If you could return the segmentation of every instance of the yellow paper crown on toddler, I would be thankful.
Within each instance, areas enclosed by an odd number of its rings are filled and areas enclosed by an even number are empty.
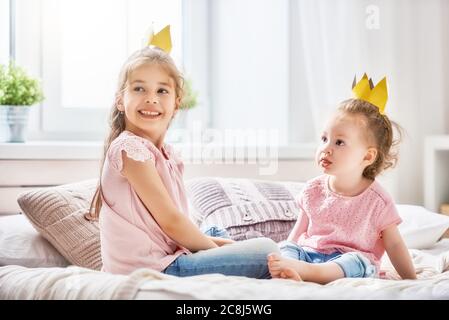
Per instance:
[[[352,91],[355,97],[355,98],[363,100],[368,102],[378,107],[380,113],[384,114],[386,102],[387,102],[388,98],[387,81],[385,77],[374,86],[371,78],[368,79],[368,77],[365,73],[360,81],[356,83],[356,76],[354,79],[352,87]]]
[[[147,45],[149,46],[152,45],[157,47],[169,54],[172,48],[172,45],[170,31],[170,24],[165,27],[160,31],[156,34],[155,35],[153,29],[151,29],[148,39]]]

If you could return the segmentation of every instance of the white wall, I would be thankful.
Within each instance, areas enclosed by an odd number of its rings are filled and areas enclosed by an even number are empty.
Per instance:
[[[449,133],[449,96],[448,92],[449,74],[449,23],[447,17],[449,13],[449,2],[444,0],[428,0],[404,1],[397,3],[397,8],[390,13],[397,22],[392,30],[398,36],[394,40],[400,42],[400,46],[396,45],[397,50],[392,61],[397,71],[396,91],[391,93],[390,106],[390,111],[407,132],[401,147],[400,161],[395,174],[395,191],[398,201],[403,203],[422,204],[424,195],[423,182],[424,139],[427,135]]]

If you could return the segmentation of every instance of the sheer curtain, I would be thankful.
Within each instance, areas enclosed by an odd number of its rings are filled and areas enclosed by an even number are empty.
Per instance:
[[[386,111],[388,115],[405,129],[406,134],[401,147],[400,160],[397,170],[387,172],[383,178],[394,196],[402,202],[421,204],[423,200],[423,178],[422,174],[423,150],[423,142],[426,135],[448,133],[449,121],[448,113],[449,97],[445,87],[448,82],[449,24],[443,17],[449,14],[449,2],[442,0],[411,0],[381,1],[340,0],[335,1],[317,0],[292,1],[292,43],[296,49],[295,58],[300,59],[293,65],[295,74],[301,74],[296,78],[299,95],[296,100],[299,109],[309,107],[313,121],[309,127],[317,134],[327,113],[333,110],[338,102],[351,96],[351,84],[355,73],[359,79],[366,71],[376,84],[385,74],[388,78],[389,90],[389,100]]]
[[[305,0],[301,1],[293,1],[292,10],[294,14],[292,20],[297,19],[296,26],[292,29],[293,39],[297,53],[293,56],[301,56],[302,61],[296,63],[295,73],[302,74],[298,81],[302,96],[298,103],[306,102],[311,110],[315,133],[319,131],[326,113],[334,109],[338,102],[351,96],[351,84],[355,74],[359,79],[365,71],[376,81],[388,72],[389,80],[391,76],[389,71],[394,59],[393,55],[388,51],[392,44],[392,34],[382,31],[382,28],[390,28],[383,19],[378,26],[375,21],[367,20],[369,17],[366,12],[372,2],[355,0],[329,1]],[[379,9],[381,15],[384,10]]]

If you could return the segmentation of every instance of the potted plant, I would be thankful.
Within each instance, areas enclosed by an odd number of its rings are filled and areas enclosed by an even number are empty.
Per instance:
[[[191,80],[187,78],[184,82],[184,88],[183,86],[184,92],[184,96],[181,103],[180,108],[182,110],[188,110],[194,108],[197,104],[198,94],[197,92],[193,90]]]
[[[192,109],[198,105],[198,93],[192,89],[192,81],[189,79],[185,79],[183,84],[183,88],[184,94],[178,111],[171,125],[171,130],[169,131],[168,140],[171,142],[180,142],[184,140],[186,134],[185,130],[187,127],[187,112]]]
[[[24,142],[28,120],[29,111],[31,106],[41,102],[44,98],[42,89],[39,80],[29,76],[21,67],[17,66],[14,62],[10,62],[8,66],[0,65],[0,116],[2,125],[5,124],[9,127],[9,137],[5,140],[8,142]]]
[[[185,79],[183,86],[184,95],[180,105],[179,110],[175,118],[174,123],[174,127],[177,128],[184,129],[186,126],[187,115],[187,111],[192,109],[197,106],[198,102],[198,93],[192,89],[192,81],[189,79]]]

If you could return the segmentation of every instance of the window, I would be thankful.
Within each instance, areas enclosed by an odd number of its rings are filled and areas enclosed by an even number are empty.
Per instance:
[[[186,68],[191,74],[200,94],[200,103],[199,107],[189,111],[189,120],[200,120],[204,127],[214,128],[218,136],[226,134],[225,130],[234,131],[234,137],[240,137],[247,132],[245,143],[250,143],[251,135],[273,137],[281,145],[312,142],[315,137],[312,115],[303,91],[306,81],[299,56],[303,49],[298,35],[301,29],[297,15],[298,8],[297,1],[285,0],[224,0],[204,1],[187,1],[191,14],[186,16],[190,19],[185,25],[189,27],[186,33]],[[197,128],[190,123],[192,128]]]
[[[295,94],[303,79],[297,75],[299,68],[294,58],[302,48],[293,40],[297,28],[290,10],[296,1],[286,0],[168,0],[22,0],[17,2],[18,22],[18,60],[35,74],[40,75],[43,80],[46,99],[38,111],[33,111],[34,123],[34,139],[102,140],[105,135],[109,110],[113,101],[118,73],[122,63],[130,53],[142,46],[146,30],[154,23],[154,29],[158,30],[169,23],[172,27],[173,46],[172,56],[187,78],[191,79],[195,91],[199,92],[198,107],[188,111],[187,129],[212,128],[224,134],[226,130],[233,130],[237,137],[246,130],[253,130],[252,135],[275,131],[278,142],[283,145],[306,140],[302,138],[312,131],[309,118],[299,116],[311,113],[297,107],[305,105],[300,94]]]
[[[220,0],[211,2],[211,16],[213,35],[211,39],[212,97],[211,104],[213,109],[212,126],[219,129],[251,129],[256,131],[265,130],[273,130],[277,131],[281,143],[287,144],[288,137],[289,79],[289,44],[288,1],[270,0]]]
[[[34,44],[33,53],[42,52],[40,59],[35,59],[32,63],[39,65],[46,98],[42,106],[40,115],[41,129],[49,136],[71,133],[73,137],[87,137],[91,139],[102,139],[106,131],[107,119],[114,97],[119,70],[124,61],[130,54],[144,45],[149,28],[153,26],[156,32],[166,25],[170,23],[174,47],[171,54],[178,64],[182,64],[182,0],[94,0],[41,0],[33,6],[32,1],[26,0],[27,4],[21,4],[21,26],[31,34],[37,34],[42,42]],[[22,46],[18,48],[23,54],[30,51],[29,34],[22,33]],[[31,15],[41,14],[39,21],[34,21]]]

